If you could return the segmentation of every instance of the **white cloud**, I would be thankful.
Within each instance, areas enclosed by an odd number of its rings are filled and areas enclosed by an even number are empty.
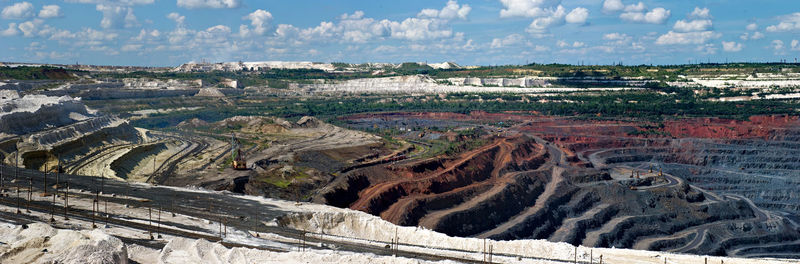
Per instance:
[[[603,37],[604,40],[616,41],[621,40],[630,39],[630,38],[627,34],[621,33],[608,33],[610,34],[605,34]]]
[[[706,31],[712,27],[712,21],[707,19],[701,20],[694,20],[688,21],[682,20],[678,20],[675,24],[673,28],[675,31],[682,32],[689,32]]]
[[[706,19],[711,18],[710,14],[710,10],[707,8],[703,8],[695,7],[695,8],[691,14],[690,12],[689,18],[696,19]]]
[[[192,9],[197,8],[236,8],[240,6],[240,0],[177,0],[177,6],[180,7]]]
[[[779,17],[779,24],[769,26],[765,29],[769,32],[782,32],[800,30],[800,11],[792,14],[786,15]]]
[[[172,12],[167,15],[167,18],[174,21],[179,25],[181,25],[183,24],[185,20],[185,16],[183,16],[176,12]]]
[[[729,52],[738,52],[742,50],[743,49],[743,45],[740,43],[735,42],[733,41],[729,42],[723,41],[722,43],[723,49],[724,51]]]
[[[133,8],[131,7],[111,5],[99,4],[96,6],[96,10],[101,12],[103,15],[103,17],[100,24],[102,28],[111,28],[132,27],[138,24],[138,21],[136,17],[133,12]]]
[[[790,46],[792,51],[800,51],[800,41],[796,40],[792,40]]]
[[[773,50],[774,50],[776,54],[782,54],[785,46],[784,47],[784,42],[780,40],[774,40],[771,42],[771,46]]]
[[[641,12],[626,12],[621,14],[620,17],[622,19],[629,22],[644,23],[658,24],[662,24],[671,16],[671,11],[660,7],[659,8],[655,8],[650,11],[645,13]]]
[[[755,23],[751,23],[746,26],[746,29],[750,31],[754,31],[758,29],[758,25]]]
[[[550,14],[549,15],[536,18],[528,27],[526,31],[532,34],[539,36],[543,35],[547,33],[549,28],[551,27],[563,25],[565,21],[564,19],[566,12],[564,8],[560,5],[554,10],[549,10]]]
[[[466,4],[459,6],[457,2],[453,0],[449,0],[445,7],[440,10],[432,9],[424,9],[419,12],[417,16],[423,18],[432,18],[453,19],[458,18],[462,19],[466,19],[471,10],[470,6]]]
[[[578,24],[585,24],[587,19],[588,19],[589,13],[588,9],[580,7],[573,9],[565,18],[567,23]]]
[[[709,39],[715,39],[721,37],[721,34],[712,31],[690,32],[684,32],[686,33],[670,31],[665,34],[658,37],[655,43],[659,45],[691,44],[702,44],[706,43]]]
[[[534,17],[549,16],[558,5],[561,0],[499,0],[505,8],[500,11],[500,17],[506,18],[507,17]]]
[[[132,39],[130,40],[137,41],[153,40],[160,37],[161,36],[161,32],[160,31],[156,29],[152,30],[141,29],[138,35],[134,37],[130,38]]]
[[[413,41],[421,41],[441,39],[463,40],[463,33],[455,33],[449,26],[450,19],[444,17],[460,18],[459,14],[453,15],[447,15],[448,10],[454,11],[457,3],[449,1],[447,6],[440,11],[434,10],[436,14],[431,11],[419,12],[418,16],[405,19],[401,21],[380,20],[364,17],[363,11],[356,11],[352,14],[344,14],[340,16],[338,22],[323,21],[316,27],[301,29],[291,25],[285,24],[278,25],[274,35],[284,41],[294,44],[298,44],[311,41],[330,42],[339,42],[362,43],[376,39],[392,38]],[[458,10],[466,10],[463,6],[459,6]],[[468,12],[462,12],[465,18]]]
[[[715,54],[717,50],[717,47],[713,44],[705,44],[697,47],[695,50],[703,54]]]
[[[432,39],[445,38],[453,36],[452,30],[444,27],[444,22],[440,20],[432,19],[408,18],[401,22],[391,22],[390,26],[391,30],[391,36],[395,38],[413,40],[411,41],[416,41],[428,39]]]
[[[621,0],[604,0],[602,10],[607,13],[610,13],[620,11],[624,9],[625,7]]]
[[[137,51],[141,49],[143,45],[139,44],[126,44],[121,47],[121,50],[125,52]]]
[[[41,18],[53,18],[62,16],[62,14],[59,6],[57,5],[46,5],[44,6],[43,6],[38,15]]]
[[[491,43],[490,48],[494,49],[501,48],[509,46],[521,44],[524,40],[524,36],[523,36],[519,34],[512,34],[500,39],[502,38],[494,38]]]
[[[21,23],[18,25],[18,29],[23,33],[23,36],[27,37],[31,37],[35,36],[38,32],[38,28],[42,23],[43,22],[39,19],[34,19],[34,20]]]
[[[636,4],[627,5],[624,9],[624,12],[641,12],[647,9],[643,2],[639,2]]]
[[[747,32],[746,32],[741,35],[740,34],[740,39],[745,40],[756,40],[764,38],[765,36],[763,33],[759,32],[753,32],[752,34]]]
[[[0,14],[0,17],[7,19],[24,19],[33,16],[34,12],[34,8],[32,4],[28,2],[20,2],[9,6],[5,7]]]
[[[0,36],[8,37],[11,36],[15,36],[19,34],[19,32],[17,29],[17,23],[9,23],[7,29],[0,31]]]
[[[566,23],[585,24],[589,14],[588,9],[582,7],[578,7],[572,10],[568,14],[566,9],[560,5],[561,0],[499,0],[505,8],[500,11],[500,17],[530,17],[534,19],[528,27],[526,31],[536,37],[542,37],[548,35],[548,28],[562,25]]]
[[[585,46],[585,44],[584,42],[576,41],[572,43],[568,43],[568,42],[561,40],[557,42],[556,45],[561,48],[581,48]]]
[[[259,35],[263,35],[271,28],[270,24],[273,18],[270,12],[260,9],[258,9],[242,18],[251,21],[251,26],[253,26],[253,32]],[[245,26],[240,28],[240,32],[249,32],[249,29]]]
[[[128,5],[126,6],[140,5],[153,4],[155,0],[65,0],[65,2],[79,3],[88,4],[99,4],[120,5]]]

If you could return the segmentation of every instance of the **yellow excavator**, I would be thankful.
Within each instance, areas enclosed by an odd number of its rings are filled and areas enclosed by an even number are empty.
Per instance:
[[[247,165],[243,154],[242,154],[240,141],[235,137],[235,134],[232,134],[231,142],[232,150],[231,148],[232,166],[233,170],[247,170]]]

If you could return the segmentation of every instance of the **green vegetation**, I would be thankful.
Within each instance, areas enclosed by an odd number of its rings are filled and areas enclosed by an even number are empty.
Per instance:
[[[19,66],[21,67],[0,67],[0,79],[27,80],[60,80],[73,79],[72,72],[61,68],[45,66],[39,67]]]

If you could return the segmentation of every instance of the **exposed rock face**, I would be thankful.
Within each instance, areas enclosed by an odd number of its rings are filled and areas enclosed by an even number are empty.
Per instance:
[[[544,239],[598,247],[615,247],[736,256],[800,256],[794,248],[800,237],[797,223],[797,169],[797,147],[794,143],[800,134],[797,120],[789,117],[757,117],[747,121],[688,119],[658,125],[619,121],[594,121],[512,115],[504,119],[502,114],[481,114],[467,115],[439,113],[435,114],[377,114],[377,120],[397,118],[408,124],[416,123],[415,118],[439,120],[514,120],[523,122],[511,130],[538,136],[551,143],[526,145],[524,140],[506,139],[510,146],[504,149],[495,142],[456,157],[402,162],[388,166],[376,166],[355,170],[338,178],[317,197],[317,201],[370,213],[397,224],[422,226],[451,235],[509,240],[520,239]],[[669,133],[690,138],[672,139]]]
[[[13,90],[0,90],[0,100],[5,100],[18,99],[19,97],[19,95],[17,91]]]
[[[377,78],[372,78],[349,80],[341,82],[330,83],[301,84],[296,87],[312,92],[319,92],[334,93],[338,92],[351,93],[444,93],[467,92],[497,92],[528,93],[562,91],[589,90],[618,90],[631,88],[570,88],[552,87],[556,80],[552,78],[525,78],[515,79],[493,78],[482,79],[476,78],[453,78],[446,80],[453,85],[438,82],[426,75],[409,75],[404,76]],[[648,81],[618,81],[606,80],[611,84],[618,83],[622,86],[634,86],[638,83],[644,83]],[[575,80],[590,85],[598,80]]]
[[[49,128],[62,126],[71,124],[83,119],[87,116],[93,116],[80,101],[69,97],[52,97],[40,95],[26,95],[25,97],[0,100],[0,133],[14,134],[18,135],[25,134]]]
[[[203,88],[194,96],[205,97],[224,97],[225,95],[217,89],[213,88]]]
[[[128,264],[128,256],[126,246],[121,240],[106,234],[98,228],[92,231],[77,231],[61,229],[55,229],[43,223],[33,223],[26,226],[14,226],[8,225],[0,226],[0,242],[4,242],[0,247],[0,263],[39,263],[92,264]]]
[[[302,62],[267,61],[261,62],[235,62],[213,63],[187,63],[173,69],[173,71],[182,72],[195,72],[218,71],[232,71],[251,70],[280,69],[317,69],[327,71],[332,71],[336,69],[332,64],[326,63]]]

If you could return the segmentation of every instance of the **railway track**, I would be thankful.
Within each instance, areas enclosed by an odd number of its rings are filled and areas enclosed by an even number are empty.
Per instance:
[[[92,163],[105,156],[104,153],[109,153],[125,148],[136,145],[133,143],[128,143],[126,144],[116,145],[103,147],[88,154],[77,160],[70,162],[64,164],[63,167],[66,172],[71,173],[76,173],[88,165]]]
[[[227,222],[232,227],[250,232],[269,233],[291,239],[304,240],[303,244],[323,249],[333,249],[352,252],[360,252],[386,256],[394,255],[402,257],[436,261],[447,260],[463,263],[488,263],[483,261],[464,257],[449,256],[403,249],[393,250],[384,246],[387,242],[339,236],[310,232],[283,227],[262,225],[252,226],[236,224],[243,219],[231,216],[236,215],[223,210],[237,210],[221,205],[215,206],[220,211],[212,212],[197,209],[221,202],[218,197],[211,199],[198,199],[190,202],[195,206],[179,206],[163,212],[173,212],[201,219],[210,219]],[[160,227],[154,227],[158,222],[154,220],[152,225],[134,221],[137,217],[126,216],[123,212],[115,211],[107,221],[112,226],[195,239],[203,239],[213,242],[218,242],[227,247],[242,247],[286,253],[287,249],[267,246],[257,246],[224,240],[218,235],[203,232],[199,229],[192,231],[171,227],[169,220],[163,220]],[[112,204],[127,205],[133,210],[146,208],[142,199],[124,195],[117,188],[121,185],[126,185],[128,189],[135,189],[136,195],[155,199],[159,197],[156,193],[162,193],[162,196],[179,198],[174,194],[163,194],[160,188],[149,189],[123,182],[108,181],[102,199]],[[27,205],[29,210],[37,212],[44,216],[49,214],[55,208],[55,215],[64,216],[57,208],[63,208],[63,204],[52,204],[49,200],[26,203],[22,194],[20,198],[0,196],[0,204],[13,208],[19,204]],[[72,199],[92,200],[96,196],[91,192],[95,183],[86,183],[88,176],[62,176],[62,182],[68,178],[75,182],[68,196]],[[33,180],[33,192],[41,192],[42,172],[24,169],[19,169],[20,173],[16,185],[27,190],[29,179]],[[0,211],[0,218],[18,223],[33,222],[43,222],[47,220],[33,218],[29,214],[18,215]],[[90,222],[93,216],[90,210],[72,207],[68,211],[68,217]],[[520,259],[542,260],[561,263],[574,263],[573,260],[564,260],[507,254],[493,254],[499,256]],[[478,255],[483,253],[440,247],[425,247],[423,248]],[[159,200],[148,201],[150,208],[161,207],[165,201]],[[0,164],[0,170],[4,170],[4,176],[15,169]],[[197,193],[169,190],[187,196],[196,196]],[[399,243],[400,246],[422,248],[422,246],[409,243]],[[205,194],[211,196],[223,196],[227,199],[237,199],[236,197],[222,194]],[[9,189],[9,178],[5,177],[4,186]],[[299,243],[283,243],[299,247]],[[107,220],[95,218],[98,223]],[[576,263],[589,263],[584,260]],[[136,241],[141,244],[147,241]],[[113,194],[121,195],[115,198]]]
[[[191,136],[185,135],[182,137],[165,134],[161,134],[161,136],[179,141],[187,142],[189,144],[179,151],[171,155],[160,164],[151,175],[147,178],[145,182],[150,183],[154,183],[161,182],[164,178],[173,174],[179,163],[189,156],[196,155],[204,150],[208,148],[209,144],[201,141],[194,140]]]

